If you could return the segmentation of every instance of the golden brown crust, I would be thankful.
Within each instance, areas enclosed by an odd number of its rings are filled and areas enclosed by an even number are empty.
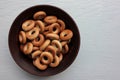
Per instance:
[[[69,49],[68,44],[66,44],[61,48],[63,48],[62,51],[63,55],[64,54],[68,53]]]
[[[36,23],[37,26],[39,26],[41,34],[43,31],[44,33],[45,27],[44,23],[40,20],[37,20]]]
[[[61,62],[63,58],[63,54],[61,53],[57,53],[56,56],[58,56],[60,62]]]
[[[33,15],[34,20],[35,19],[42,19],[46,17],[46,12],[42,11],[39,11],[37,12]]]
[[[30,30],[35,26],[35,22],[32,20],[26,20],[22,25],[22,29],[25,31],[29,31]]]
[[[53,57],[51,53],[49,52],[42,52],[41,56],[40,54],[41,62],[44,64],[49,64],[53,61]],[[43,58],[46,57],[48,59]]]
[[[47,24],[51,24],[56,22],[57,21],[57,17],[55,16],[48,16],[44,18],[44,20]]]
[[[63,30],[60,34],[60,39],[63,40],[68,40],[72,38],[73,34],[73,32],[71,30],[67,29],[65,30]]]
[[[33,46],[33,51],[39,50],[39,47]]]
[[[23,49],[24,54],[28,55],[29,53],[30,55],[33,49],[33,44],[30,42],[29,42],[26,44],[25,45]]]
[[[49,30],[50,25],[46,26],[45,27],[46,32],[48,30]]]
[[[62,41],[61,44],[63,46],[67,44],[67,41]]]
[[[34,46],[41,46],[45,40],[43,35],[41,34],[39,34],[37,38],[35,38],[32,42]]]
[[[57,34],[52,33],[48,33],[47,35],[46,33],[46,38],[54,40],[53,39],[59,40],[57,39],[59,39],[59,35]]]
[[[65,29],[65,25],[64,21],[63,21],[60,19],[58,19],[57,22],[60,26],[60,30],[63,31]]]
[[[56,51],[57,52],[55,47],[51,45],[49,45],[46,49],[45,51],[50,52],[54,57],[56,55]]]
[[[48,65],[42,64],[40,58],[38,57],[33,61],[33,65],[37,67],[38,69],[43,70],[47,69]]]
[[[38,27],[34,27],[33,29],[27,32],[26,31],[26,36],[29,40],[33,40],[34,39],[39,35],[39,28]]]
[[[54,39],[51,43],[51,45],[55,46],[55,47],[59,49],[57,50],[58,52],[62,51],[62,46],[60,42],[61,41],[55,40]]]
[[[40,50],[42,51],[46,49],[46,47],[50,44],[50,40],[48,39],[46,40],[45,40],[43,44],[40,46]]]
[[[52,33],[58,34],[60,31],[60,25],[58,23],[54,23],[49,26],[49,31]]]
[[[41,55],[42,51],[38,50],[34,51],[32,54],[32,58],[34,59],[39,56]]]
[[[57,67],[59,65],[60,61],[58,56],[55,56],[52,63],[50,63],[50,67]]]
[[[23,44],[27,43],[26,42],[26,36],[24,31],[20,31],[19,36],[19,42]]]

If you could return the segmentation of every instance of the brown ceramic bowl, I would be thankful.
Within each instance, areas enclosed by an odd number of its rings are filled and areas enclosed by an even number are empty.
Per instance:
[[[73,20],[66,12],[61,9],[54,6],[46,5],[36,5],[38,6],[34,6],[29,8],[25,10],[19,15],[17,17],[14,21],[10,29],[9,34],[9,48],[12,56],[16,63],[24,70],[34,75],[43,76],[47,76],[54,75],[63,71],[66,69],[72,64],[76,57],[78,53],[80,46],[80,34],[77,26]],[[29,19],[33,19],[33,14],[38,11],[39,11],[41,10],[45,11],[48,15],[54,15],[58,17],[58,18],[63,20],[65,22],[66,26],[66,28],[67,28],[73,31],[74,36],[73,37],[71,40],[70,44],[69,45],[69,49],[70,49],[69,51],[64,57],[62,61],[59,65],[58,67],[54,68],[47,68],[47,70],[43,71],[40,70],[36,68],[33,64],[31,59],[27,57],[20,51],[19,46],[20,44],[18,39],[19,31],[21,30],[21,26],[24,21]]]

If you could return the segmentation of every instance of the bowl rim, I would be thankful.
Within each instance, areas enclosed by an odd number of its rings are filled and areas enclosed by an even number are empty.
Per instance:
[[[77,56],[80,50],[81,41],[80,30],[79,30],[77,25],[72,17],[65,11],[59,7],[57,6],[45,4],[41,4],[39,5],[35,5],[27,8],[23,10],[17,15],[13,21],[11,26],[10,27],[8,35],[8,44],[10,53],[16,64],[24,71],[29,73],[33,75],[40,76],[50,76],[55,75],[64,71],[69,67],[70,67],[70,66],[75,60],[75,59]],[[62,70],[58,71],[60,72],[50,74],[48,75],[43,75],[34,73],[26,69],[15,60],[15,57],[13,57],[12,51],[13,53],[12,48],[11,46],[10,48],[10,37],[12,29],[12,27],[16,21],[20,16],[20,15],[28,10],[30,10],[32,8],[40,7],[44,7],[44,6],[56,8],[56,9],[60,10],[69,16],[69,17],[74,23],[78,31],[77,30],[78,34],[78,37],[79,35],[78,39],[79,41],[78,42],[79,46],[78,44],[78,50],[77,48],[75,56],[72,61],[72,62],[68,65]]]

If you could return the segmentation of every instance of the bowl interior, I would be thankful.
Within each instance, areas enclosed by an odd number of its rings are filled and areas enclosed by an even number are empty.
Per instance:
[[[12,25],[10,29],[9,36],[9,46],[11,54],[16,63],[23,69],[28,72],[35,75],[44,76],[48,76],[53,75],[59,73],[63,71],[70,66],[76,57],[78,53],[80,44],[80,36],[77,26],[73,20],[67,13],[60,9],[56,7],[48,5],[36,5],[38,6],[34,6],[27,9],[20,14],[15,20]],[[66,26],[66,28],[71,29],[73,31],[73,35],[74,35],[69,45],[69,51],[64,57],[62,61],[58,67],[54,68],[48,68],[47,70],[43,71],[38,70],[33,64],[31,59],[27,57],[21,52],[19,48],[19,43],[18,36],[20,29],[21,31],[21,26],[24,21],[29,19],[33,19],[33,14],[38,11],[39,11],[42,10],[46,12],[48,16],[49,15],[54,15],[58,17],[58,18],[63,20],[65,22]]]

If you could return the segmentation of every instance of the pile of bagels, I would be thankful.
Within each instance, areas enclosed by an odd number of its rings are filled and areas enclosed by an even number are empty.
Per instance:
[[[35,13],[34,12],[33,19],[28,20],[24,21],[21,27],[22,27],[22,30],[20,30],[19,34],[20,50],[27,56],[31,56],[31,57],[33,60],[33,65],[40,70],[45,70],[49,67],[57,67],[63,59],[64,55],[69,52],[69,44],[71,40],[72,36],[73,38],[73,33],[70,29],[66,29],[66,26],[64,21],[60,19],[53,15],[46,15],[48,14],[44,11],[39,11]]]

